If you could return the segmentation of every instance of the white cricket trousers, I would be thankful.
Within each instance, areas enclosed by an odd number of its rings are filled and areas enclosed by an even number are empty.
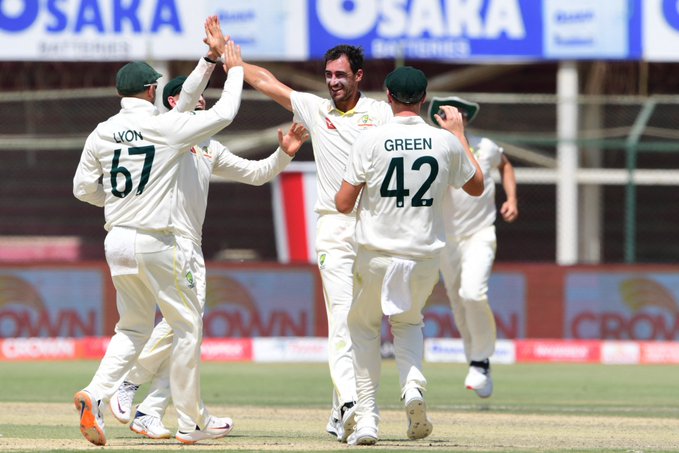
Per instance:
[[[354,362],[358,398],[357,427],[371,426],[377,428],[379,421],[379,412],[376,401],[376,395],[380,380],[381,368],[381,327],[383,315],[381,304],[382,288],[386,272],[393,258],[359,247],[356,263],[354,285],[354,301],[349,314],[348,322],[353,344]],[[427,382],[422,371],[422,365],[424,352],[423,321],[422,311],[425,304],[439,278],[439,256],[415,261],[410,280],[410,308],[402,313],[390,316],[389,321],[394,339],[395,358],[399,374],[402,399],[407,389],[416,388],[425,391]]]
[[[340,419],[339,410],[342,404],[356,400],[356,388],[350,337],[347,325],[347,316],[352,303],[353,281],[353,266],[356,254],[354,234],[356,221],[355,215],[335,214],[322,214],[317,221],[316,247],[319,269],[322,281],[328,324],[328,358],[330,373],[334,388],[333,397],[333,417]]]
[[[480,361],[488,358],[495,352],[496,334],[496,323],[488,300],[488,286],[496,251],[496,242],[495,225],[490,225],[467,237],[446,237],[446,245],[441,254],[441,270],[447,294],[450,301],[456,324],[462,338],[467,361]]]
[[[139,354],[149,338],[154,327],[156,303],[174,333],[172,345],[170,369],[170,382],[172,398],[179,416],[179,430],[192,431],[197,427],[206,428],[209,416],[200,396],[200,346],[202,339],[202,313],[195,286],[191,264],[192,247],[186,247],[185,241],[178,241],[173,234],[166,234],[137,231],[134,240],[134,255],[138,268],[137,273],[112,276],[117,293],[117,306],[120,318],[106,352],[93,379],[86,389],[97,399],[109,399]],[[107,258],[110,266],[118,257],[109,255],[107,246]],[[107,242],[115,233],[115,227],[107,237]]]
[[[137,410],[147,415],[152,415],[162,419],[171,400],[170,381],[170,362],[172,346],[174,336],[172,329],[164,318],[155,327],[150,337],[140,355],[125,379],[133,384],[140,385],[151,382],[148,394],[138,407]],[[193,276],[198,298],[201,305],[201,313],[204,309],[206,293],[206,272],[204,259],[200,245],[183,238],[177,238],[181,242],[186,242],[185,246],[194,248],[191,257],[191,269],[195,269]]]

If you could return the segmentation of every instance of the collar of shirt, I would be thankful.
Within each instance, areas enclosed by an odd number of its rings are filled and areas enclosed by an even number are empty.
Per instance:
[[[360,114],[368,112],[371,99],[367,98],[361,91],[359,99],[355,107],[346,112],[343,112],[337,109],[333,101],[329,100],[327,107],[327,113],[334,112],[340,116],[351,116],[356,114]]]
[[[424,119],[420,116],[418,115],[414,115],[416,116],[394,116],[391,121],[395,123],[407,125],[411,125],[420,124],[424,123]]]
[[[142,113],[147,113],[150,115],[157,115],[158,111],[156,107],[151,103],[145,100],[137,98],[131,97],[123,97],[121,100],[121,108],[127,112]]]

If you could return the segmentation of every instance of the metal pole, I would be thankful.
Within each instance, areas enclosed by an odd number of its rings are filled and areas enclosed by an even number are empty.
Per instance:
[[[576,62],[571,61],[560,62],[557,77],[557,131],[558,143],[557,147],[558,179],[556,188],[557,196],[557,244],[556,257],[558,265],[571,265],[578,263],[578,211],[577,207],[578,193],[577,177],[578,161],[578,148],[576,143],[578,131],[578,75]]]
[[[636,185],[634,181],[634,176],[637,163],[638,143],[647,124],[656,106],[656,101],[651,98],[646,101],[637,117],[628,137],[626,142],[628,181],[626,186],[625,199],[625,262],[631,264],[636,262]]]

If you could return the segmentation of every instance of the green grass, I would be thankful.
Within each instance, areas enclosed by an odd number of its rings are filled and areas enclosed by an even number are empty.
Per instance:
[[[632,366],[577,364],[522,364],[494,366],[495,392],[491,400],[481,400],[461,387],[467,367],[461,364],[438,364],[425,364],[425,374],[428,380],[427,402],[432,408],[476,411],[480,408],[495,411],[529,413],[571,413],[631,415],[645,417],[679,417],[679,367],[666,365],[648,366]],[[284,407],[324,407],[329,404],[331,387],[327,366],[323,364],[268,364],[203,362],[201,370],[203,399],[209,404]],[[3,384],[0,388],[0,402],[70,402],[74,392],[88,384],[99,362],[0,362],[0,374]],[[378,404],[385,409],[400,407],[398,377],[394,361],[384,361]]]
[[[633,442],[625,449],[600,448],[581,451],[572,446],[566,450],[595,452],[679,451],[679,366],[613,366],[585,364],[522,364],[493,366],[495,389],[492,399],[482,400],[462,386],[467,367],[461,364],[426,364],[424,370],[428,380],[427,403],[431,410],[452,414],[454,424],[462,423],[465,418],[477,418],[484,413],[524,417],[543,416],[591,417],[595,420],[621,416],[636,424],[638,419],[647,419],[650,426],[677,419],[677,442],[666,449],[645,450],[634,448]],[[208,362],[202,364],[202,394],[207,406],[235,407],[292,408],[329,409],[331,386],[326,364],[269,364]],[[0,362],[0,403],[42,402],[72,404],[72,394],[87,385],[99,362],[84,362]],[[0,424],[0,432],[5,438],[58,439],[81,439],[78,430],[70,424],[66,426],[58,424],[48,426],[14,424]],[[317,430],[293,432],[286,438],[280,438],[252,425],[248,430],[237,432],[232,442],[239,442],[238,451],[259,451],[251,448],[250,439],[266,443],[289,442],[297,436],[301,445],[309,440],[309,435],[328,442]],[[378,404],[382,410],[402,410],[397,372],[394,361],[383,361],[381,386],[378,395]],[[454,437],[444,440],[454,446],[449,449],[437,448],[437,443],[405,444],[386,437],[371,452],[414,450],[467,451],[471,441],[463,437],[457,445]],[[182,447],[175,445],[157,446],[133,437],[124,425],[109,423],[106,430],[112,438],[130,439],[133,445],[139,440],[139,449],[104,448],[107,453],[142,451],[147,453],[164,452]],[[528,447],[506,443],[494,444],[480,437],[480,447],[474,451],[563,451],[557,443],[552,447]],[[320,450],[302,449],[298,451],[347,451],[346,446],[329,441],[327,447]],[[203,451],[199,445],[189,448],[194,452]],[[555,425],[555,435],[564,435]],[[142,390],[135,400],[140,401],[144,394]],[[544,429],[545,425],[536,424],[535,429]],[[4,451],[0,436],[0,451]],[[492,429],[502,429],[498,424]]]

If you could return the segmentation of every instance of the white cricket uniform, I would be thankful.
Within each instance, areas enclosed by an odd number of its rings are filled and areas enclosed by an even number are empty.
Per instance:
[[[356,254],[354,238],[355,212],[347,215],[337,212],[334,199],[341,183],[350,149],[361,132],[388,122],[393,116],[390,106],[385,102],[361,96],[357,104],[351,111],[341,112],[334,105],[333,101],[312,94],[293,91],[290,96],[295,119],[305,125],[310,134],[317,170],[317,199],[315,210],[319,215],[316,232],[316,252],[322,281],[328,321],[329,351],[329,368],[334,387],[333,398],[333,417],[339,419],[339,409],[342,404],[356,400],[356,390],[349,332],[347,328],[347,315],[351,304],[353,283],[352,270]]]
[[[221,98],[214,107],[200,116],[171,111],[160,115],[150,102],[125,96],[121,101],[122,111],[97,126],[87,139],[74,179],[74,195],[79,199],[105,208],[105,228],[109,231],[105,243],[106,256],[117,293],[117,305],[120,318],[106,353],[87,390],[97,399],[108,399],[143,348],[154,327],[156,303],[174,332],[170,370],[171,393],[178,413],[180,431],[192,431],[197,427],[204,429],[210,417],[200,397],[200,346],[202,339],[202,309],[193,275],[197,272],[193,243],[175,230],[175,209],[180,160],[195,143],[201,143],[231,123],[239,108],[243,81],[243,67],[230,68]]]
[[[394,337],[395,355],[400,378],[401,398],[411,388],[426,389],[426,380],[422,372],[423,349],[422,310],[438,279],[439,254],[444,245],[445,236],[442,211],[442,203],[449,184],[460,188],[474,175],[475,169],[457,138],[447,131],[427,125],[420,116],[395,117],[390,123],[362,134],[353,146],[344,179],[355,186],[365,183],[358,206],[356,237],[358,248],[354,279],[354,301],[349,314],[348,323],[354,350],[358,399],[357,428],[367,426],[377,427],[380,418],[375,398],[380,376],[380,337],[382,316],[388,315]]]
[[[191,148],[191,152],[183,154],[180,161],[176,189],[176,202],[173,214],[175,233],[184,240],[189,240],[193,250],[192,257],[196,271],[193,276],[202,310],[205,304],[206,290],[206,270],[201,246],[202,232],[207,206],[210,178],[214,175],[230,181],[259,186],[269,182],[283,170],[293,159],[279,148],[267,158],[257,161],[248,160],[235,155],[225,146],[212,138]],[[162,418],[171,399],[169,369],[173,332],[167,321],[163,319],[156,327],[137,360],[125,379],[137,385],[153,381],[145,400],[137,407],[140,412]],[[205,88],[208,79],[194,70],[183,83],[181,92],[174,110],[190,115],[202,115],[202,111],[192,111],[195,107],[195,99],[200,97]]]
[[[177,235],[189,240],[193,247],[193,257],[196,271],[193,276],[202,310],[205,304],[206,288],[206,272],[201,246],[202,231],[207,205],[210,176],[215,175],[231,181],[255,185],[262,185],[275,177],[293,160],[279,148],[266,159],[255,161],[244,159],[233,154],[222,144],[214,140],[193,147],[190,153],[183,155],[179,167],[179,172],[176,210],[174,216]],[[138,385],[154,380],[147,396],[138,408],[140,412],[162,418],[170,400],[168,366],[173,335],[170,326],[164,319],[156,327],[135,365],[125,379]]]
[[[488,286],[496,251],[496,237],[494,224],[496,219],[495,185],[490,172],[500,166],[502,158],[503,149],[487,138],[468,136],[469,143],[483,172],[485,188],[481,197],[471,197],[462,190],[450,189],[445,200],[444,213],[446,224],[446,246],[441,255],[441,272],[454,315],[455,321],[462,338],[467,361],[482,361],[494,354],[496,338],[496,325],[488,298]]]

